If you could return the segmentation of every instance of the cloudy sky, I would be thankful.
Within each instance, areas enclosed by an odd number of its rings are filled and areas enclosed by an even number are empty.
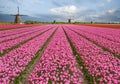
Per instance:
[[[120,4],[119,6],[120,0],[0,0],[0,14],[16,14],[17,12],[17,6],[21,7],[20,8],[20,13],[26,15],[38,18],[41,18],[47,21],[57,20],[58,21],[65,21],[69,18],[73,19],[75,21],[91,21],[108,22],[120,22]]]

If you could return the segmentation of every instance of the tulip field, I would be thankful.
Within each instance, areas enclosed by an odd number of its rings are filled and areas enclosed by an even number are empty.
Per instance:
[[[118,27],[117,29],[111,28],[91,26],[80,25],[66,24],[58,24],[36,25],[17,25],[19,24],[15,25],[10,24],[8,25],[0,26],[0,84],[120,84],[120,30]]]

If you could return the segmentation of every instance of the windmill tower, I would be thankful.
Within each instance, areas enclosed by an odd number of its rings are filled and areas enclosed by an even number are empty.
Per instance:
[[[75,19],[70,19],[72,18],[68,19],[68,23],[71,24],[73,22],[71,21]]]
[[[19,12],[19,7],[17,7],[18,9],[18,13],[16,15],[12,15],[16,17],[15,18],[14,23],[18,24],[22,24],[21,16],[25,16],[24,15],[20,15]]]
[[[72,19],[73,21],[74,19],[73,20],[74,16],[70,16],[72,17],[68,18],[68,23],[71,24],[72,23]]]
[[[73,19],[68,19],[68,23],[71,23],[71,20]]]

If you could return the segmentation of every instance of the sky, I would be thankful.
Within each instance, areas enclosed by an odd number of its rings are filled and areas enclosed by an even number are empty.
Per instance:
[[[20,8],[20,14],[27,15],[33,17],[40,18],[42,21],[44,18],[44,21],[54,21],[52,20],[61,21],[65,21],[69,18],[73,20],[74,21],[86,21],[103,22],[120,22],[120,5],[119,7],[120,0],[0,0],[0,14],[16,14],[17,12],[17,6],[21,7]]]

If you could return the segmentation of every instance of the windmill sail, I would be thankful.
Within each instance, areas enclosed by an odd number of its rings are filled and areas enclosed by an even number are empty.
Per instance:
[[[17,7],[18,9],[18,15],[19,13],[19,7]]]

